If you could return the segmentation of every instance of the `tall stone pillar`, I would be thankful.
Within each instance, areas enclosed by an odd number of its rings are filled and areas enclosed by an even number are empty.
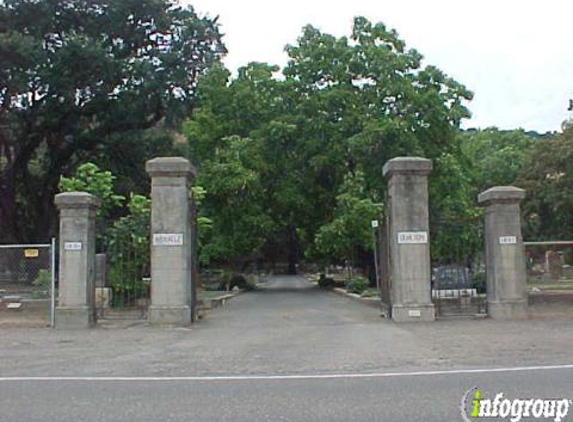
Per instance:
[[[391,317],[396,322],[416,321],[435,321],[435,310],[431,298],[431,269],[429,235],[428,190],[427,178],[432,169],[432,160],[418,157],[398,157],[388,161],[383,168],[383,175],[389,179],[388,186],[389,201],[387,210],[389,227],[388,238],[391,286]]]
[[[492,187],[478,195],[478,203],[485,208],[485,235],[487,279],[487,305],[488,315],[495,319],[503,319],[524,318],[527,313],[526,273],[526,265],[520,218],[520,203],[525,197],[525,190],[510,186]]]
[[[149,321],[154,324],[177,325],[186,325],[191,322],[194,302],[192,284],[192,243],[190,183],[196,172],[188,160],[178,157],[160,157],[146,162],[146,169],[152,180],[151,197],[152,201],[151,222],[151,303],[148,313]]]
[[[55,320],[56,328],[85,328],[92,327],[96,322],[95,311],[95,213],[100,204],[100,200],[94,196],[84,192],[70,192],[56,195],[55,202],[60,214],[59,243],[59,286],[58,303]]]

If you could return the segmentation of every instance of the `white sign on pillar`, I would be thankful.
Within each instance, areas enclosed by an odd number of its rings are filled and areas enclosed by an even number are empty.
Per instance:
[[[512,244],[516,244],[517,242],[517,237],[515,236],[502,236],[500,237],[499,238],[499,243],[502,245]]]
[[[398,232],[398,244],[428,244],[428,236],[426,231],[406,231],[404,232]]]
[[[64,245],[64,250],[69,251],[81,251],[82,249],[82,242],[65,242]]]
[[[183,246],[183,233],[154,233],[153,236],[153,246]]]

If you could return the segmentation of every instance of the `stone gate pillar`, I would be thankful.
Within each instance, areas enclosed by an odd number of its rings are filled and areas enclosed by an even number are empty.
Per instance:
[[[192,241],[191,220],[190,183],[196,172],[188,160],[178,157],[159,157],[146,162],[146,170],[152,179],[151,197],[152,201],[151,220],[151,303],[148,314],[149,321],[154,324],[187,325],[192,321],[193,308],[192,269]]]
[[[100,204],[100,200],[93,195],[83,192],[70,192],[56,195],[55,202],[60,214],[59,241],[59,278],[58,303],[55,320],[56,328],[85,328],[92,327],[96,322],[95,309],[95,213]]]
[[[485,232],[487,283],[487,308],[489,316],[496,319],[524,318],[527,313],[526,273],[525,256],[521,228],[520,213],[520,203],[525,197],[525,190],[510,186],[492,187],[478,195],[478,203],[485,208]]]
[[[431,298],[431,276],[428,204],[428,187],[427,178],[432,169],[432,160],[418,157],[398,157],[388,161],[383,168],[383,175],[388,178],[388,189],[389,199],[387,212],[389,228],[388,233],[388,241],[391,287],[391,317],[396,322],[412,321],[435,321],[435,310]]]

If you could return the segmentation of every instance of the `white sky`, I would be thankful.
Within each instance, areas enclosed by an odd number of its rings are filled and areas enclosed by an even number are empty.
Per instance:
[[[389,28],[395,28],[410,48],[416,48],[425,58],[425,64],[435,65],[474,92],[474,100],[468,105],[474,117],[463,125],[467,128],[495,126],[504,129],[522,128],[541,132],[559,130],[563,121],[573,116],[567,109],[569,97],[573,99],[573,0],[351,0],[347,1],[321,0],[183,0],[193,5],[199,14],[220,17],[219,21],[229,53],[224,63],[233,71],[251,61],[263,61],[283,66],[288,61],[283,46],[295,43],[303,26],[310,23],[325,32],[338,36],[350,34],[353,17],[361,14],[373,22],[383,21]]]

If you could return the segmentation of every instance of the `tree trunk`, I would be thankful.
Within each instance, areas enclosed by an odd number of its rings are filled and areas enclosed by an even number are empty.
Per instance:
[[[288,274],[297,274],[298,252],[298,241],[296,233],[296,228],[291,225],[287,225],[287,236],[288,258]]]
[[[9,167],[0,177],[0,243],[16,243],[19,239],[18,228],[18,221],[16,217],[15,179],[13,173]]]

